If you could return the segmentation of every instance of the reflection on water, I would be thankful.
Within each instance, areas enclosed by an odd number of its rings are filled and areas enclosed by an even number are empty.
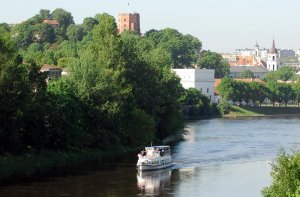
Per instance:
[[[156,171],[139,171],[137,174],[137,183],[138,187],[143,195],[159,195],[160,193],[166,189],[170,188],[170,182],[172,171],[172,169],[168,169]]]
[[[275,158],[280,147],[284,147],[287,150],[300,143],[300,119],[296,118],[274,117],[276,118],[215,119],[192,122],[187,125],[188,134],[185,136],[185,140],[172,147],[175,165],[172,170],[168,169],[163,171],[144,172],[138,173],[135,166],[137,161],[136,154],[129,156],[105,169],[101,168],[96,171],[85,172],[81,175],[48,179],[42,182],[22,184],[12,186],[0,187],[0,196],[19,197],[49,197],[64,196],[87,197],[91,196],[104,197],[160,196],[181,197],[218,197],[222,196],[239,197],[259,197],[262,188],[269,185],[271,181],[270,172],[270,161]]]

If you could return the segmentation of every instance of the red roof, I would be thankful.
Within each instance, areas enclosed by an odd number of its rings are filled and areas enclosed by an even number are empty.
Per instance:
[[[57,66],[54,65],[44,64],[40,70],[42,71],[57,70],[63,70]]]
[[[50,25],[59,25],[59,22],[56,20],[49,20],[47,19],[42,22],[49,24]]]

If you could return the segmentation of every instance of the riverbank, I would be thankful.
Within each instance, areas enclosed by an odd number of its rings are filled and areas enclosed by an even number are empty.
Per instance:
[[[231,108],[230,113],[223,116],[224,117],[235,117],[260,116],[268,116],[287,115],[300,115],[300,108],[298,107],[282,107],[262,106],[240,106],[233,105]]]
[[[137,150],[121,147],[111,147],[105,151],[101,150],[84,150],[72,149],[65,151],[56,151],[58,152],[50,151],[45,151],[33,152],[20,155],[0,155],[0,185],[11,184],[23,181],[39,180],[47,177],[65,175],[74,171],[84,168],[88,169],[88,166],[97,165],[104,162],[115,161],[123,155]]]
[[[107,164],[114,163],[128,154],[135,154],[140,151],[140,147],[128,147],[112,146],[104,150],[92,149],[86,149],[82,150],[78,149],[71,149],[63,151],[49,151],[45,150],[41,151],[34,151],[22,154],[23,155],[14,155],[8,154],[4,155],[0,155],[0,186],[2,185],[13,184],[21,182],[39,181],[49,177],[65,176],[71,174],[73,175],[83,171],[101,168]],[[164,139],[159,143],[166,144],[171,144],[183,140],[183,135],[186,131],[178,131],[177,133]]]

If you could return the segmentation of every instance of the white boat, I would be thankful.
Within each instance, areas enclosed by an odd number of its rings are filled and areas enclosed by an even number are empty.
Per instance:
[[[171,154],[170,146],[152,146],[150,147],[145,147],[145,150],[144,150],[139,154],[138,155],[139,160],[138,158],[137,166],[138,170],[157,170],[170,167],[174,165],[173,160]]]

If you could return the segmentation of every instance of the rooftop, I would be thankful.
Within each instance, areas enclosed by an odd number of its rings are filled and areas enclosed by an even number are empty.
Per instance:
[[[56,20],[51,20],[47,19],[42,22],[49,24],[50,25],[59,25],[59,22]]]
[[[269,72],[265,67],[261,66],[245,66],[241,65],[243,66],[231,66],[230,68],[230,72],[233,73],[240,73],[245,71],[248,70],[254,73],[265,73]]]

